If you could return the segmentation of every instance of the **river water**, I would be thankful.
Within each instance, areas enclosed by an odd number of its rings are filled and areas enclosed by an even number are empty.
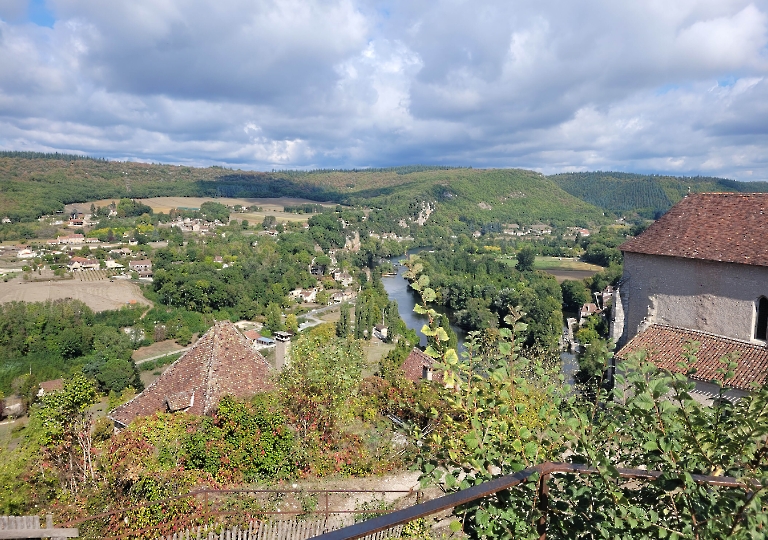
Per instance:
[[[408,328],[416,330],[419,337],[421,347],[427,347],[427,338],[421,331],[422,326],[428,322],[427,316],[415,313],[413,309],[419,297],[410,287],[409,281],[402,276],[407,270],[406,266],[399,265],[395,267],[397,271],[397,276],[382,277],[382,282],[390,300],[397,300],[400,316]],[[567,352],[562,352],[560,356],[562,361],[562,371],[565,376],[565,383],[573,385],[573,377],[578,368],[576,356]],[[457,335],[459,343],[459,352],[465,350],[464,344],[467,334],[464,330],[451,323],[451,328]],[[403,260],[403,257],[395,257],[386,260],[394,265]]]
[[[410,282],[402,276],[408,269],[404,266],[396,266],[397,276],[383,277],[382,282],[390,300],[397,301],[400,315],[408,328],[416,330],[420,339],[420,346],[425,347],[427,344],[427,338],[421,331],[422,326],[428,323],[428,316],[418,314],[413,311],[414,306],[419,298],[417,293],[410,288]],[[451,328],[457,335],[459,342],[459,349],[464,350],[464,341],[466,337],[466,331],[451,323]],[[403,260],[403,258],[393,258],[387,260],[393,264]]]

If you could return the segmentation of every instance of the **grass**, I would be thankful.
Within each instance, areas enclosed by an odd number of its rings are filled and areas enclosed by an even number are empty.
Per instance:
[[[598,272],[604,269],[603,267],[570,258],[553,257],[543,256],[537,256],[534,263],[534,268],[538,270],[581,271],[591,271]],[[515,266],[517,262],[515,257],[499,257],[499,261],[511,266]]]

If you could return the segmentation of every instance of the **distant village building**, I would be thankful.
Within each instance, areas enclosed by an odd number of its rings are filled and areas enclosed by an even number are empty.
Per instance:
[[[687,340],[700,342],[693,378],[701,395],[712,397],[712,381],[723,378],[715,372],[723,366],[719,360],[726,352],[738,354],[735,378],[728,383],[735,397],[748,390],[751,382],[763,384],[768,377],[768,225],[768,194],[708,193],[687,196],[643,233],[620,246],[624,254],[623,276],[615,293],[611,334],[621,348],[617,357],[626,358],[632,351],[647,350],[651,361],[672,371],[680,371],[676,365],[682,358],[682,346]]]
[[[100,269],[100,262],[96,259],[92,259],[80,257],[72,257],[67,265],[68,270],[71,272],[75,271],[96,270]]]
[[[56,241],[60,244],[65,245],[75,245],[84,243],[85,238],[83,234],[73,234],[66,236],[58,236]]]
[[[150,277],[153,275],[152,268],[152,264],[151,260],[146,259],[142,260],[135,260],[129,262],[129,270],[134,271],[138,273],[140,277]]]
[[[124,428],[138,417],[151,415],[157,412],[187,412],[200,415],[207,415],[215,412],[222,397],[228,395],[240,398],[247,398],[259,392],[270,390],[273,386],[269,374],[269,365],[262,355],[255,351],[249,342],[230,321],[222,321],[217,323],[196,342],[194,346],[177,360],[147,388],[133,399],[110,412],[108,416],[118,428]]]

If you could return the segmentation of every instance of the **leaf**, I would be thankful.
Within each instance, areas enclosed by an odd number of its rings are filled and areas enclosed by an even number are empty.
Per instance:
[[[462,528],[462,524],[458,521],[457,520],[453,520],[450,524],[450,530],[455,533],[455,532],[459,532]]]
[[[423,301],[429,303],[429,302],[433,302],[436,298],[436,294],[434,290],[430,288],[425,288],[422,292],[422,297]]]

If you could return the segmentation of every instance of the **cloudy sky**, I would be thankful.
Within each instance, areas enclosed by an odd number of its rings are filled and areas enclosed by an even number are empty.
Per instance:
[[[0,0],[0,149],[74,152],[110,158],[199,165],[220,164],[249,169],[389,166],[415,163],[530,168],[546,173],[579,170],[605,170],[714,175],[746,180],[768,180],[768,0],[493,0]]]

